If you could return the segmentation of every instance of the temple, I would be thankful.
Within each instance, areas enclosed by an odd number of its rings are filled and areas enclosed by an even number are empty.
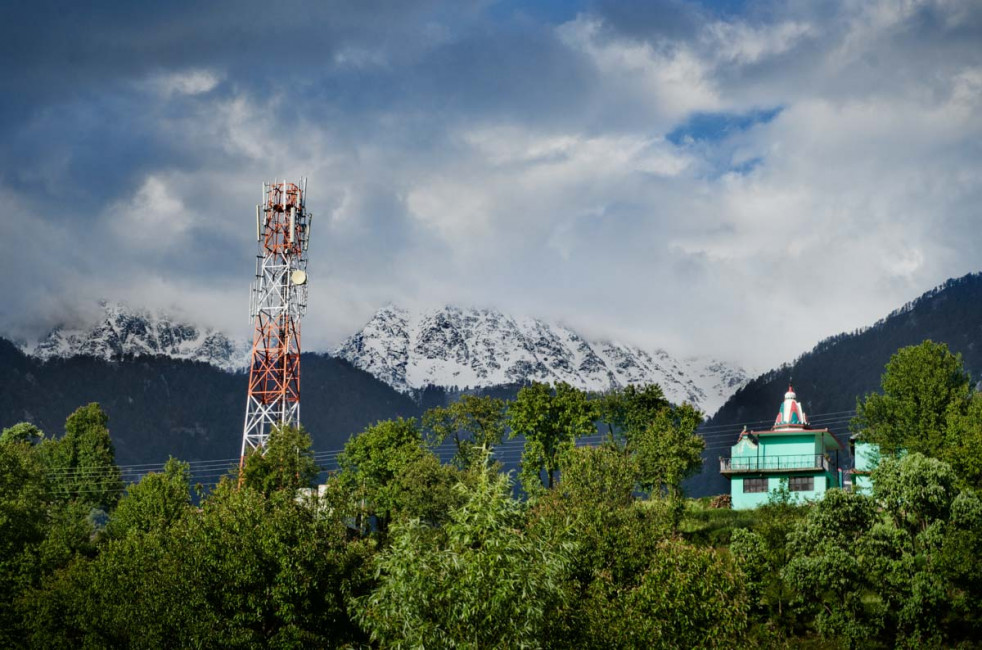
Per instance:
[[[772,428],[764,431],[742,431],[728,458],[720,458],[721,472],[731,482],[731,501],[733,509],[752,509],[766,503],[773,493],[785,488],[795,501],[819,499],[828,489],[842,486],[839,454],[844,449],[828,429],[811,427],[793,389],[790,385]]]

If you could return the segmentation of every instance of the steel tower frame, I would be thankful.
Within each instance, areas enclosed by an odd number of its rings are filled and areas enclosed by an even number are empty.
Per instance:
[[[256,206],[256,235],[259,248],[255,276],[250,295],[250,317],[254,325],[254,332],[241,454],[241,463],[249,451],[264,447],[273,428],[280,425],[300,426],[300,320],[306,311],[308,291],[306,273],[308,244],[313,215],[305,211],[306,179],[302,178],[298,183],[279,181],[263,184],[263,202]]]

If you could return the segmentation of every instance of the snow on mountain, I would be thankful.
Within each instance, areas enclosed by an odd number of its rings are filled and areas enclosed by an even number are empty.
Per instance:
[[[530,318],[514,318],[493,310],[449,307],[415,313],[392,305],[379,310],[363,329],[346,340],[334,353],[404,393],[430,385],[452,388],[476,388],[531,381],[553,382],[564,381],[585,390],[602,391],[630,384],[658,383],[672,402],[689,401],[711,416],[749,377],[740,367],[713,359],[677,359],[664,350],[646,351],[637,347],[609,341],[588,341],[569,328]]]
[[[708,359],[678,359],[663,350],[648,351],[618,342],[587,340],[569,328],[531,318],[514,318],[493,310],[449,307],[416,313],[390,305],[378,311],[362,330],[350,337],[333,353],[405,394],[430,385],[448,388],[478,388],[532,381],[553,382],[564,381],[585,390],[602,391],[630,384],[658,383],[673,402],[689,401],[711,415],[749,378],[743,369],[725,362]],[[57,327],[34,345],[23,344],[25,352],[42,359],[88,355],[106,359],[159,355],[206,362],[231,372],[247,369],[250,349],[248,342],[234,340],[221,332],[181,322],[164,313],[134,309],[118,303],[103,303],[101,316],[91,324]]]
[[[102,303],[103,312],[96,322],[80,326],[56,328],[32,346],[25,343],[24,352],[41,359],[64,358],[80,355],[93,356],[110,360],[129,355],[138,356],[166,355],[173,358],[203,361],[229,371],[243,370],[248,367],[249,346],[244,342],[235,342],[222,332],[174,321],[169,315],[131,308],[117,303]]]

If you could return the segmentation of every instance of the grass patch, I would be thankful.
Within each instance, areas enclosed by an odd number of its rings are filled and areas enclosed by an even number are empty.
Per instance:
[[[751,510],[734,510],[726,508],[709,508],[709,498],[687,500],[686,509],[680,527],[680,532],[686,540],[693,544],[717,547],[729,546],[733,529],[742,528],[746,529],[753,528],[756,522],[755,512]]]

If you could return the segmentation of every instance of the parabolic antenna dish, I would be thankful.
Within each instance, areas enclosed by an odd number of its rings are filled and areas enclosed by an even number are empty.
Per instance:
[[[294,285],[302,285],[306,283],[307,279],[307,275],[305,271],[301,270],[294,270],[291,275],[291,280]]]

